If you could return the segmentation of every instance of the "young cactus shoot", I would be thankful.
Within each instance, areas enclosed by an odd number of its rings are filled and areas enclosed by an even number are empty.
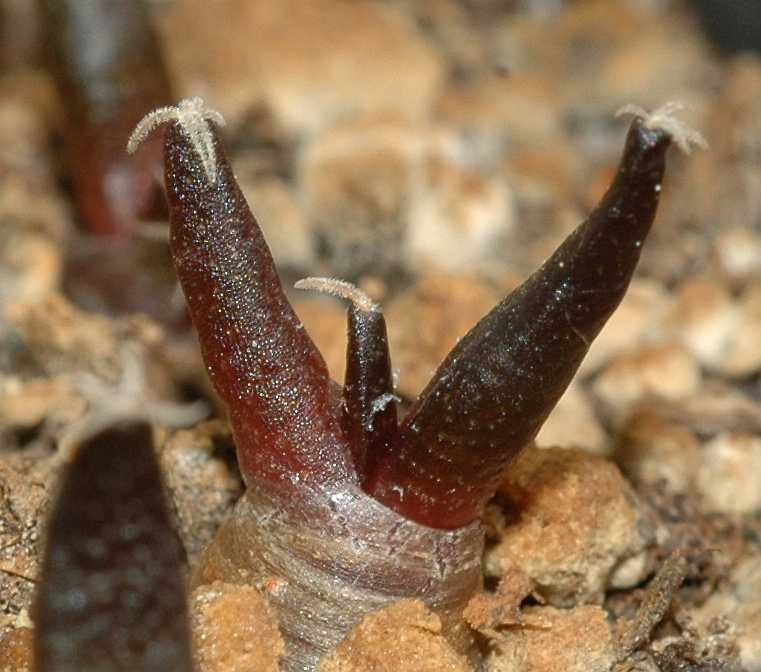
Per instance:
[[[256,576],[282,576],[286,588],[273,596],[287,643],[285,670],[313,669],[319,659],[362,615],[402,597],[422,598],[442,616],[445,633],[460,651],[477,656],[459,617],[463,606],[480,584],[481,515],[514,458],[530,443],[572,379],[591,344],[626,292],[656,211],[665,169],[665,156],[672,139],[682,146],[696,141],[666,106],[649,116],[637,109],[628,133],[617,173],[602,201],[539,270],[489,312],[451,351],[402,422],[398,424],[383,310],[348,282],[310,278],[297,286],[332,293],[350,300],[346,378],[343,389],[331,380],[322,357],[288,303],[263,236],[237,184],[219,136],[222,117],[195,98],[147,115],[129,140],[131,152],[156,126],[165,125],[165,179],[170,212],[172,253],[211,378],[229,410],[240,466],[249,490],[196,571],[196,580],[256,581]],[[349,616],[344,618],[324,589],[328,585]],[[414,547],[415,562],[400,551]]]

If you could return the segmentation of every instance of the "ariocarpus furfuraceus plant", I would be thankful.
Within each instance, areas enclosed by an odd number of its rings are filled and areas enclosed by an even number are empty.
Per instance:
[[[193,574],[196,585],[216,580],[267,586],[287,644],[282,670],[314,670],[322,655],[367,613],[403,598],[420,598],[441,616],[445,635],[455,648],[477,662],[477,653],[460,612],[481,585],[482,512],[515,457],[533,438],[571,380],[590,345],[624,296],[655,214],[670,140],[686,147],[700,138],[672,117],[673,105],[649,115],[636,108],[624,109],[635,114],[615,180],[595,210],[530,278],[505,298],[456,345],[402,421],[398,423],[384,319],[381,308],[353,286],[336,280],[309,278],[299,286],[333,293],[350,300],[346,376],[343,387],[331,381],[321,356],[285,297],[269,250],[237,184],[217,131],[223,119],[196,98],[150,113],[132,134],[130,152],[156,127],[165,126],[165,179],[171,219],[171,250],[211,379],[228,408],[246,491]]]

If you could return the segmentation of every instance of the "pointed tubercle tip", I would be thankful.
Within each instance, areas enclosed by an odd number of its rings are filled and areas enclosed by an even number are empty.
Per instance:
[[[222,115],[217,111],[207,107],[202,98],[197,97],[182,100],[175,106],[162,107],[150,112],[139,122],[130,136],[127,145],[127,152],[132,155],[144,140],[156,129],[160,126],[170,122],[176,122],[188,137],[193,147],[201,161],[205,172],[210,183],[215,183],[217,177],[216,154],[214,146],[214,139],[208,124],[212,122],[219,127],[226,125]]]
[[[707,148],[708,144],[704,136],[698,131],[676,117],[675,113],[688,109],[687,105],[678,101],[670,101],[650,112],[635,104],[627,104],[621,107],[615,114],[616,118],[630,115],[642,119],[645,127],[651,130],[661,130],[670,136],[678,147],[686,154],[690,154],[693,146],[703,149]]]

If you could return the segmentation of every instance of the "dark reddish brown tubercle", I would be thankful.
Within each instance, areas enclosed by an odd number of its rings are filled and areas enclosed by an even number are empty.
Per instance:
[[[168,125],[165,138],[167,194],[170,210],[172,256],[199,336],[202,352],[215,388],[229,408],[241,470],[248,484],[264,481],[297,493],[301,488],[356,479],[351,467],[349,445],[341,433],[339,388],[329,378],[325,362],[294,313],[283,292],[269,250],[237,184],[216,133],[212,129],[217,178],[212,182],[191,141],[177,123]]]
[[[393,393],[393,378],[385,319],[380,307],[354,286],[343,281],[327,278],[307,278],[296,283],[295,288],[322,291],[349,300],[345,378],[343,389],[342,429],[350,448],[353,466],[362,487],[375,469],[375,460],[386,451],[397,438],[398,431],[396,403],[398,399]]]
[[[161,142],[149,142],[144,152],[135,157],[125,155],[123,142],[146,111],[168,103],[172,98],[168,76],[146,6],[142,0],[115,2],[108,0],[39,0],[38,4],[43,14],[49,63],[60,93],[64,136],[77,207],[87,229],[96,234],[121,234],[131,231],[141,217],[151,213],[161,201],[160,188],[156,179],[161,153]]]
[[[147,229],[144,219],[166,219],[166,207],[160,183],[161,139],[153,137],[140,155],[128,156],[124,153],[124,140],[146,111],[173,100],[168,76],[144,0],[117,2],[110,0],[38,0],[46,32],[47,60],[59,92],[66,167],[72,183],[74,201],[84,232],[69,237],[63,272],[63,287],[68,296],[86,309],[113,315],[136,312],[146,313],[170,328],[187,330],[189,322],[182,301],[176,301],[178,290],[169,262],[165,227],[156,227],[160,239],[149,239],[141,233]]]
[[[81,672],[92,669],[101,672],[189,672],[193,671],[180,545],[171,524],[163,494],[158,464],[154,455],[151,426],[142,422],[120,422],[102,430],[82,443],[66,470],[50,519],[39,588],[34,607],[36,669],[40,672]]]
[[[670,138],[664,130],[647,128],[642,119],[635,119],[628,134],[623,155],[615,180],[590,217],[573,232],[539,270],[503,300],[468,333],[449,354],[402,423],[397,442],[386,446],[366,487],[370,494],[406,517],[437,527],[456,528],[479,518],[513,459],[534,437],[572,379],[591,344],[626,292],[656,211]]]
[[[530,442],[572,378],[592,340],[623,297],[654,216],[672,132],[646,119],[633,121],[616,179],[601,203],[540,270],[490,312],[449,355],[399,428],[390,388],[390,364],[382,315],[349,289],[334,291],[351,299],[345,393],[330,381],[324,362],[286,300],[263,237],[236,184],[216,131],[217,116],[196,99],[150,114],[132,136],[133,147],[159,124],[166,124],[165,163],[174,259],[211,377],[230,410],[240,465],[249,489],[197,570],[197,581],[223,580],[253,582],[272,575],[283,579],[283,588],[269,596],[278,609],[287,644],[285,670],[313,669],[323,652],[364,614],[402,597],[420,597],[441,614],[445,633],[460,651],[473,653],[460,623],[461,608],[480,584],[481,514],[513,458]],[[337,281],[319,281],[323,290]]]

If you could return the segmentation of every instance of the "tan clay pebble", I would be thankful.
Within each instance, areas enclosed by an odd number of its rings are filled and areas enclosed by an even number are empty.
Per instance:
[[[210,585],[199,587],[190,596],[195,654],[201,672],[278,672],[278,659],[283,652],[284,644],[279,632],[276,618],[265,600],[256,589],[252,587],[215,582]]]
[[[709,368],[715,368],[720,365],[729,344],[730,339],[737,328],[738,320],[738,311],[728,289],[719,279],[706,277],[688,281],[679,287],[674,304],[666,319],[666,327],[685,344],[702,365]]]
[[[693,488],[701,459],[701,446],[694,433],[684,425],[660,416],[656,411],[644,410],[635,414],[620,431],[613,457],[626,476],[636,484],[656,485],[664,482],[672,493],[687,493]]]
[[[761,669],[761,639],[759,635],[761,628],[761,555],[754,553],[746,556],[735,568],[727,579],[724,589],[711,595],[704,605],[691,613],[698,627],[706,630],[718,619],[726,619],[732,624],[741,662],[746,670],[753,672]]]
[[[551,607],[530,607],[523,610],[524,625],[502,630],[499,639],[491,641],[491,650],[486,663],[486,672],[609,672],[615,660],[615,643],[605,610],[595,606],[582,606],[570,610],[558,609]]]
[[[761,509],[761,438],[755,435],[726,433],[718,436],[707,443],[703,447],[702,463],[697,475],[697,489],[706,511],[728,513],[749,513]]]
[[[616,311],[593,343],[580,369],[582,375],[596,371],[614,357],[659,337],[659,325],[670,304],[671,300],[665,288],[654,280],[634,278],[629,290]]]
[[[578,382],[573,382],[567,389],[540,430],[535,440],[538,446],[568,445],[575,446],[596,454],[605,454],[608,449],[608,441],[604,430],[594,411],[592,404],[586,391]]]
[[[720,370],[727,375],[735,377],[747,377],[761,370],[761,348],[757,347],[761,339],[761,283],[757,280],[746,286],[737,303],[737,318],[735,327],[730,336],[726,353],[719,365]]]
[[[631,587],[646,577],[648,550],[654,542],[654,530],[632,489],[614,464],[604,459],[578,450],[553,448],[543,450],[529,449],[516,461],[498,492],[507,499],[515,518],[500,531],[497,543],[488,549],[485,556],[486,575],[501,576],[508,567],[517,566],[533,580],[538,594],[554,606],[570,606],[583,602],[602,602],[605,589]]]
[[[366,616],[335,649],[322,659],[316,672],[474,672],[472,668],[463,657],[457,654],[441,635],[441,620],[417,600],[403,600],[384,609]]]
[[[431,273],[422,277],[416,285],[395,298],[385,310],[390,346],[399,375],[399,392],[414,399],[421,392],[442,360],[459,339],[466,334],[485,312],[489,310],[499,298],[500,294],[487,284],[470,276],[439,273]],[[426,324],[425,330],[418,329],[420,324]]]
[[[409,20],[395,7],[362,0],[342,4],[327,0],[272,2],[268,0],[236,0],[218,4],[196,2],[171,5],[159,25],[166,48],[167,57],[181,92],[202,91],[215,100],[230,125],[238,124],[258,104],[269,110],[279,126],[294,135],[312,134],[339,121],[368,111],[389,112],[406,117],[419,117],[427,112],[445,77],[444,60]],[[201,50],[187,40],[188,34],[213,48]]]
[[[684,345],[674,342],[642,347],[614,358],[602,371],[592,384],[592,389],[607,411],[615,417],[620,417],[626,414],[636,402],[649,397],[677,400],[684,399],[698,390],[701,382],[701,372],[697,361]]]
[[[29,628],[19,628],[8,631],[0,637],[0,672],[33,672],[33,630]]]

